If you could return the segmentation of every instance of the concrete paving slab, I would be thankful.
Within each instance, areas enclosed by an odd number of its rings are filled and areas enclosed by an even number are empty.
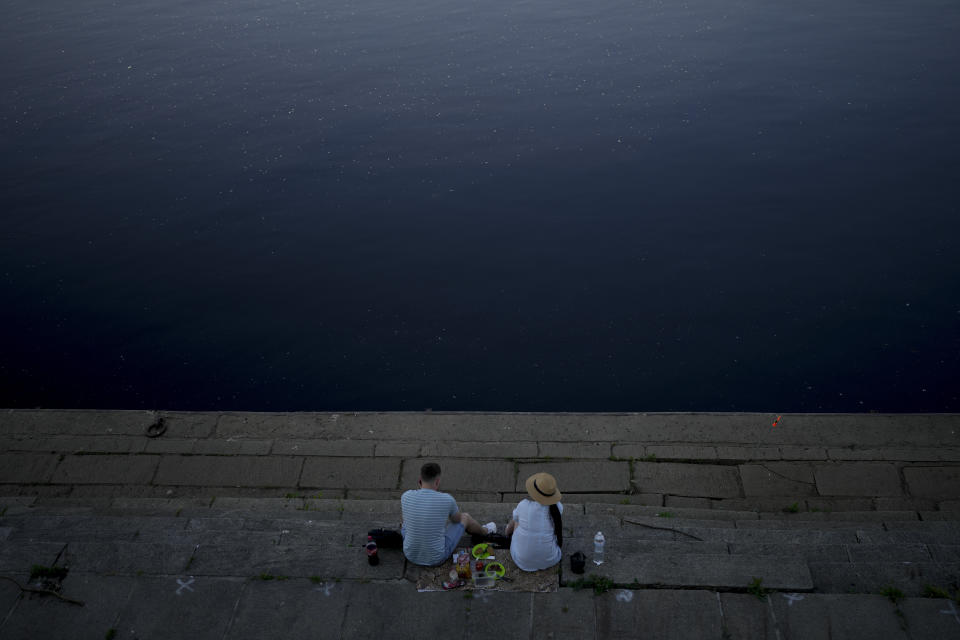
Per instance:
[[[739,498],[718,499],[711,502],[711,508],[720,511],[725,511],[729,510],[754,513],[754,517],[759,517],[757,513],[782,513],[785,508],[790,507],[796,502],[801,509],[804,504],[804,499],[791,495],[786,496],[774,496]]]
[[[12,446],[6,448],[11,451],[39,451],[62,453],[137,453],[143,451],[145,444],[150,440],[142,435],[136,436],[63,436],[41,435],[36,437],[20,436]]]
[[[299,486],[306,488],[381,489],[390,489],[397,488],[401,462],[399,458],[361,458],[339,457],[310,457],[305,460]]]
[[[340,639],[344,616],[350,604],[348,584],[344,583],[291,579],[283,581],[252,580],[247,584],[237,606],[235,615],[225,638],[229,640],[259,640],[276,636],[280,630],[285,638],[321,638]]]
[[[161,458],[155,455],[97,455],[68,455],[59,463],[50,481],[57,484],[149,484]]]
[[[741,446],[719,445],[715,446],[716,452],[716,459],[719,461],[734,462],[744,462],[766,460],[781,460],[781,455],[780,448],[775,446]]]
[[[545,594],[538,593],[532,594],[533,601],[532,612],[532,627],[531,640],[560,640],[564,638],[595,638],[597,629],[595,596],[588,590],[577,591],[570,589],[560,589],[557,593]],[[510,637],[506,635],[500,637]]]
[[[633,463],[633,485],[638,492],[721,498],[739,497],[741,495],[737,469],[732,466],[700,464],[638,462]]]
[[[238,439],[200,439],[195,442],[191,453],[201,455],[266,455],[270,453],[274,443],[270,440]]]
[[[14,610],[6,621],[0,620],[0,636],[7,640],[26,640],[40,637],[102,640],[111,628],[115,628],[118,615],[134,588],[134,579],[122,577],[106,577],[91,575],[75,575],[70,573],[62,583],[62,594],[66,597],[82,601],[84,606],[70,604],[50,596],[30,594],[20,598]]]
[[[446,458],[429,459],[425,458],[412,458],[403,460],[403,469],[399,489],[416,489],[421,467],[428,462],[435,462],[440,464],[442,472],[440,490],[453,494],[456,498],[460,490],[490,492],[515,491],[514,475],[514,463],[507,461],[487,461]]]
[[[811,461],[818,460],[820,461],[829,459],[826,448],[818,447],[794,446],[784,446],[779,448],[781,460]]]
[[[798,517],[802,515],[817,515],[815,514],[761,514],[759,519],[749,520],[737,520],[737,528],[772,529],[809,529],[832,530],[873,530],[880,531],[884,530],[883,518],[863,520],[855,518],[849,521],[838,519],[810,518]]]
[[[850,562],[894,561],[901,562],[930,562],[933,558],[927,545],[917,543],[909,544],[862,544],[847,545]]]
[[[619,493],[564,493],[562,503],[567,507],[575,505],[582,506],[589,503],[612,504],[634,504],[638,505],[647,504],[646,500],[651,500],[650,504],[662,504],[662,496],[653,497],[648,494],[638,495]],[[529,494],[518,492],[507,492],[501,494],[502,501],[507,503],[516,504],[525,498],[529,498]]]
[[[777,556],[808,560],[843,562],[849,561],[849,555],[847,551],[848,545],[840,544],[812,544],[752,542],[750,543],[731,543],[727,545],[730,554],[739,555],[749,555],[753,554],[767,556]]]
[[[623,532],[633,534],[652,527],[669,528],[684,531],[697,531],[702,535],[721,535],[713,533],[720,530],[729,531],[735,530],[735,522],[729,520],[709,519],[698,519],[687,517],[680,518],[669,515],[671,511],[660,511],[660,515],[645,515],[641,514],[631,515],[624,514],[622,518]]]
[[[166,430],[162,437],[179,438],[209,438],[214,435],[217,423],[220,418],[220,414],[215,412],[165,412],[161,412]]]
[[[646,494],[632,493],[628,494],[618,493],[566,493],[563,501],[564,505],[578,504],[612,504],[659,507],[663,505],[664,498],[663,494]],[[519,493],[503,494],[503,501],[517,503],[527,495]]]
[[[690,528],[684,530],[706,539],[731,543],[752,544],[799,544],[814,545],[857,544],[857,529],[849,529],[785,528],[781,529],[743,528],[739,527],[735,529],[709,530]]]
[[[641,632],[643,636],[667,640],[672,639],[707,638],[720,637],[721,619],[717,598],[714,593],[703,591],[641,590],[637,591],[618,591],[605,593],[596,598],[597,637],[607,639],[636,639]]]
[[[903,612],[909,636],[914,639],[927,638],[934,639],[960,638],[960,605],[950,599],[908,598],[902,601],[899,606]]]
[[[814,482],[813,467],[809,463],[789,462],[768,462],[768,463],[740,465],[739,467],[744,493],[747,497],[758,496],[791,496],[802,497],[816,495],[816,487]]]
[[[916,462],[960,461],[960,450],[956,447],[939,447],[923,448],[901,447],[889,447],[885,448],[864,449],[858,448],[828,449],[829,459],[840,460],[884,460],[893,461]]]
[[[611,455],[611,442],[551,442],[547,441],[537,443],[537,451],[536,456],[548,461],[552,459],[561,460],[584,459],[609,459]],[[509,457],[522,457],[512,453]]]
[[[12,572],[25,572],[29,574],[32,565],[53,566],[55,561],[64,549],[64,543],[55,542],[40,542],[28,540],[6,540],[0,542],[0,570],[8,574]]]
[[[707,498],[665,495],[664,500],[664,506],[671,508],[697,508],[710,511],[712,500]]]
[[[354,434],[344,433],[338,427],[338,414],[295,413],[264,413],[249,412],[245,413],[224,413],[220,415],[215,430],[216,436],[221,438],[238,437],[268,438],[272,439],[349,438]]]
[[[877,497],[873,499],[873,508],[878,511],[933,511],[937,510],[937,500],[929,498],[907,497]],[[868,510],[864,508],[857,508],[856,510]]]
[[[336,579],[379,580],[398,579],[403,576],[405,561],[400,550],[383,550],[380,554],[380,564],[375,567],[369,566],[360,545],[321,544],[317,545],[282,545],[247,547],[202,545],[195,552],[190,570],[195,575],[258,577],[262,575],[295,578],[308,578],[318,576],[324,579]]]
[[[137,517],[101,516],[89,514],[55,516],[41,515],[21,518],[19,522],[10,522],[16,528],[9,536],[9,540],[26,540],[74,542],[91,541],[135,541],[141,534],[146,535],[151,532],[158,532],[162,535],[184,529],[186,521],[181,519],[157,517]]]
[[[209,487],[275,487],[292,488],[297,486],[303,462],[302,458],[278,456],[162,456],[153,482],[158,485],[193,485]]]
[[[423,446],[418,442],[377,441],[375,445],[374,452],[374,456],[387,457],[395,457],[402,458],[419,457],[423,455],[422,450]]]
[[[674,460],[707,460],[712,461],[718,458],[716,447],[709,445],[647,445],[645,448],[645,459],[651,456],[657,460],[667,461]]]
[[[818,512],[802,511],[797,513],[759,513],[760,520],[767,520],[788,521],[792,523],[810,522],[823,523],[834,522],[838,523],[845,522],[853,522],[864,524],[873,522],[880,523],[899,521],[918,521],[917,512],[912,511],[896,512],[862,511],[834,511]]]
[[[343,457],[366,457],[373,456],[376,442],[371,440],[331,440],[309,439],[283,439],[274,441],[272,453],[282,455]]]
[[[876,500],[890,500],[891,502],[901,500],[900,498],[837,498],[807,497],[805,501],[807,512],[820,512],[833,514],[831,518],[840,517],[847,512],[868,512],[875,508]],[[903,509],[892,507],[888,509],[877,509],[877,511],[914,511],[910,509]]]
[[[434,458],[529,458],[538,457],[538,447],[536,442],[498,442],[458,441],[428,441],[423,443],[418,453],[407,457],[411,457],[427,459]]]
[[[469,623],[474,604],[472,598],[465,598],[463,593],[457,591],[419,593],[408,583],[374,583],[364,585],[352,584],[347,585],[349,605],[340,632],[340,637],[363,640],[405,640],[411,638],[446,638],[452,636],[461,637]],[[389,606],[390,615],[383,615],[385,604]]]
[[[667,512],[672,515],[659,517],[674,517],[682,519],[730,521],[757,519],[757,513],[748,511],[719,510],[711,509],[699,509],[675,507],[668,509],[660,508],[655,506],[649,507],[642,505],[608,505],[588,504],[585,511],[589,514],[599,514],[608,513],[623,516],[644,516],[653,517]]]
[[[509,487],[509,491],[526,492],[525,483],[527,478],[536,473],[545,472],[553,475],[561,492],[622,492],[630,489],[630,465],[626,462],[603,460],[576,460],[572,461],[558,461],[538,463],[523,463],[519,465],[515,486]]]
[[[634,553],[647,554],[661,553],[669,555],[695,554],[721,555],[727,554],[729,545],[724,542],[700,542],[684,536],[674,536],[662,539],[633,538],[625,534],[613,542],[625,555]],[[578,539],[572,539],[571,544],[578,543],[582,549],[592,551],[592,538],[587,537]]]
[[[14,583],[7,580],[0,579],[0,637],[3,637],[4,622],[12,615],[21,597],[21,591]],[[23,585],[29,580],[29,573],[19,573],[5,572],[5,575]]]
[[[875,544],[905,544],[948,545],[955,544],[958,538],[952,534],[945,534],[935,531],[899,529],[895,530],[858,530],[858,537],[862,543]]]
[[[822,463],[814,465],[814,474],[818,491],[821,496],[901,496],[902,492],[899,472],[895,464],[882,462],[850,462],[842,464],[832,463]]]
[[[238,545],[266,546],[280,544],[284,536],[283,531],[213,530],[200,531],[194,530],[188,530],[174,534],[170,534],[150,543],[160,543],[188,547],[191,552],[199,545],[204,544],[221,546]]]
[[[140,515],[151,515],[174,516],[178,514],[184,517],[197,510],[205,510],[209,508],[210,500],[203,498],[134,498],[121,496],[110,499],[110,507],[113,511],[129,513],[136,512]]]
[[[921,562],[870,562],[836,563],[810,561],[809,566],[817,590],[827,593],[878,593],[885,587],[898,588],[910,597],[921,596],[926,584],[939,585],[952,584],[960,573],[960,565],[951,563]]]
[[[16,483],[20,484],[45,483],[49,481],[58,462],[57,454],[39,453],[2,453],[0,457],[0,483]]]
[[[573,512],[563,515],[563,524],[565,535],[573,537],[588,537],[592,540],[593,535],[598,531],[603,531],[605,535],[612,536],[618,533],[621,529],[621,522],[619,518],[615,516],[587,516]]]
[[[194,439],[176,439],[163,437],[163,438],[148,439],[142,450],[146,453],[155,454],[188,454],[193,453],[198,440]]]
[[[240,514],[245,517],[252,513],[264,515],[273,514],[294,514],[303,511],[315,512],[340,511],[345,502],[334,494],[338,493],[329,490],[317,491],[300,490],[293,492],[285,492],[289,497],[278,498],[234,497],[217,497],[211,502],[208,498],[209,511],[207,515],[212,517],[230,513]]]
[[[593,574],[606,577],[621,585],[655,585],[659,587],[746,588],[754,578],[761,578],[765,587],[784,590],[807,591],[813,588],[813,581],[806,562],[798,559],[773,556],[747,556],[723,554],[687,554],[671,555],[660,553],[634,553],[620,549],[614,544],[605,549],[605,562],[598,567],[591,561],[589,552],[585,574],[586,578]],[[565,548],[563,577],[568,587],[571,576],[565,570],[571,565]]]
[[[70,567],[71,573],[81,574],[122,575],[135,575],[144,573],[149,575],[168,574],[176,574],[184,571],[194,550],[194,544],[165,544],[154,542],[96,542],[69,543],[61,563]]]
[[[464,640],[490,640],[495,638],[528,637],[532,630],[533,593],[486,591],[473,591],[469,600],[469,607],[464,626]]]
[[[404,490],[396,489],[385,490],[383,489],[348,489],[342,491],[342,496],[346,501],[361,500],[385,500],[390,501],[392,500],[399,501]],[[496,493],[487,495],[485,501],[495,501],[500,496]]]
[[[725,640],[787,640],[780,635],[768,611],[768,605],[765,599],[760,599],[753,595],[730,593],[721,593],[717,594],[719,600],[722,614],[722,622],[721,637]]]
[[[929,545],[925,545],[928,549],[933,559],[938,562],[951,563],[960,563],[960,544],[933,544]]]
[[[48,435],[143,435],[147,427],[157,419],[157,413],[150,411],[29,410],[23,409],[14,409],[0,412],[0,435],[22,434],[31,436]]]
[[[133,592],[123,608],[116,624],[118,638],[159,638],[172,639],[222,638],[227,630],[246,582],[244,579],[185,575],[158,578],[144,577],[136,579]]]
[[[859,640],[865,638],[881,638],[895,640],[907,640],[910,636],[902,629],[894,607],[886,598],[879,596],[828,594],[771,594],[770,598],[777,625],[784,638],[819,640]]]
[[[960,465],[955,466],[921,467],[905,467],[903,471],[911,496],[939,499],[956,499],[960,494]]]

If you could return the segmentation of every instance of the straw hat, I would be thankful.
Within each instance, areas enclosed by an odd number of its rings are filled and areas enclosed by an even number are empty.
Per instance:
[[[547,473],[538,473],[529,477],[526,481],[525,485],[529,495],[534,501],[544,505],[552,505],[558,503],[562,497],[561,492],[558,490],[555,478],[551,475]]]

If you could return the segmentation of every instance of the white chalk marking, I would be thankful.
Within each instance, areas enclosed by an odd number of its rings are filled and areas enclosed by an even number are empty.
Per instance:
[[[477,600],[485,602],[487,600],[493,595],[490,591],[481,590],[473,591],[473,598]]]
[[[960,624],[960,616],[958,616],[958,612],[953,603],[954,602],[948,599],[948,610],[940,610],[940,613],[943,614],[952,615],[956,621]]]
[[[323,592],[325,596],[329,597],[331,591],[334,587],[336,583],[330,582],[325,582],[320,585],[313,590],[315,591]]]
[[[617,601],[622,602],[631,602],[634,595],[631,590],[621,589],[616,593],[616,597]]]
[[[788,600],[788,606],[792,606],[793,603],[804,599],[803,595],[795,593],[788,594],[784,593],[782,596]]]
[[[177,578],[177,582],[179,586],[176,591],[176,595],[181,595],[182,590],[185,589],[191,592],[195,591],[191,586],[195,581],[195,579],[191,577],[187,582],[182,581],[181,579]]]

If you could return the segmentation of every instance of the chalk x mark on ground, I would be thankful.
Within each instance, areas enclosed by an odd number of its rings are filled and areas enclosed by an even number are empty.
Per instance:
[[[324,593],[325,596],[329,597],[331,591],[334,587],[335,583],[331,582],[323,582],[318,587],[314,588],[314,591],[318,591]]]
[[[939,611],[942,614],[952,615],[959,625],[960,623],[960,616],[952,600],[948,600],[948,609]]]
[[[617,601],[626,603],[632,601],[634,595],[632,591],[625,589],[621,589],[616,593],[616,597]]]
[[[188,591],[193,592],[195,591],[191,585],[196,581],[192,576],[190,579],[185,582],[179,578],[177,578],[177,582],[179,586],[176,591],[176,595],[180,596],[182,591],[185,589]]]
[[[796,602],[801,601],[805,598],[802,594],[792,593],[788,594],[783,592],[782,596],[788,600],[788,606],[792,606]]]

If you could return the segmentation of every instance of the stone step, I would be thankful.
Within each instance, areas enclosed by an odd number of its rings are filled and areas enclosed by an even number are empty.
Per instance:
[[[83,505],[66,501],[13,506],[0,519],[0,571],[25,572],[33,564],[69,563],[72,571],[85,574],[152,575],[190,575],[335,579],[399,579],[405,576],[405,563],[399,550],[383,550],[381,566],[372,569],[364,562],[360,547],[369,528],[398,526],[398,505],[385,501],[315,501],[304,508],[273,500],[228,499],[210,506],[128,500]],[[863,521],[781,518],[775,520],[702,518],[702,510],[691,509],[681,512],[695,517],[659,517],[650,511],[589,504],[580,509],[570,508],[565,517],[564,576],[570,580],[569,555],[578,550],[591,553],[593,532],[603,530],[607,538],[607,562],[595,572],[624,585],[656,585],[745,590],[755,578],[768,588],[798,591],[814,589],[830,592],[877,592],[889,582],[907,593],[919,595],[926,585],[943,586],[955,583],[960,555],[957,521],[913,521],[878,518]],[[502,503],[470,503],[470,509],[500,523],[506,520],[513,508]]]
[[[953,592],[960,588],[960,562],[921,562],[899,561],[838,562],[810,561],[808,565],[817,591],[828,593],[879,593],[888,588],[898,589],[908,596],[922,596],[928,586],[946,588]]]
[[[606,553],[604,563],[598,566],[588,559],[584,576],[577,576],[568,570],[570,552],[566,550],[563,568],[564,586],[575,585],[579,579],[589,579],[594,576],[607,578],[619,585],[670,587],[689,587],[723,589],[745,589],[758,578],[766,588],[798,592],[811,590],[814,584],[806,561],[779,556],[714,554],[708,553],[698,554],[663,552],[645,553],[629,552],[612,549]]]

